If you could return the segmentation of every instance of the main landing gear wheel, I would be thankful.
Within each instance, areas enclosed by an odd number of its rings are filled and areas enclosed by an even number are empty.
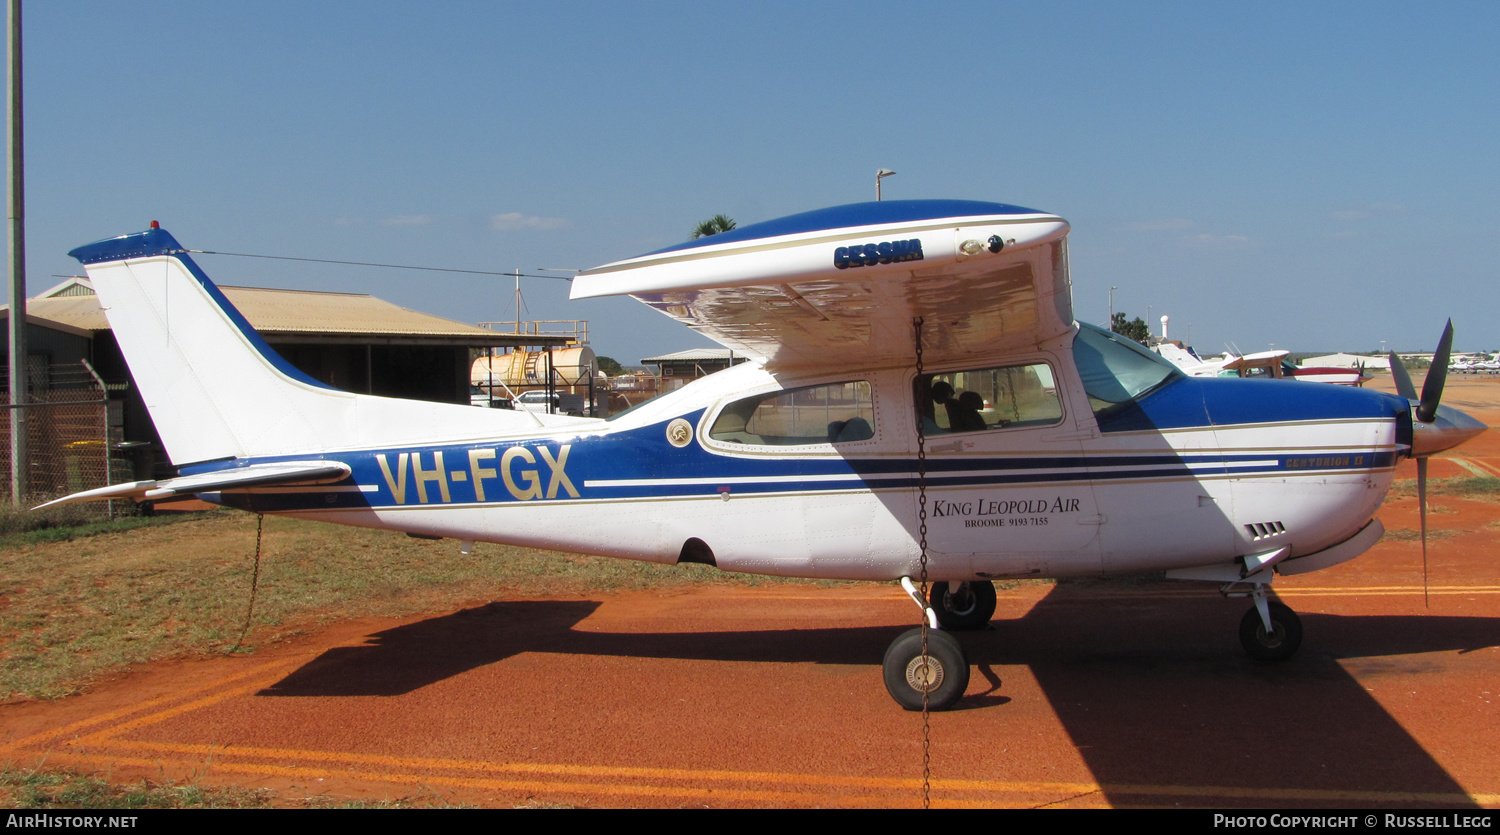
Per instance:
[[[1268,633],[1258,610],[1253,606],[1242,619],[1239,632],[1242,645],[1249,656],[1255,660],[1264,662],[1281,661],[1290,658],[1300,647],[1303,634],[1299,616],[1288,607],[1278,602],[1268,602],[1272,630]]]
[[[883,666],[884,680],[889,693],[905,710],[921,711],[924,691],[928,694],[928,708],[933,711],[946,710],[962,697],[968,685],[970,672],[965,653],[956,638],[941,630],[928,630],[927,655],[922,654],[922,629],[918,627],[904,633],[893,642],[885,655]]]
[[[943,628],[956,631],[969,631],[982,629],[988,625],[996,609],[996,591],[991,581],[970,581],[951,585],[946,582],[937,582],[932,585],[929,595],[929,601]]]

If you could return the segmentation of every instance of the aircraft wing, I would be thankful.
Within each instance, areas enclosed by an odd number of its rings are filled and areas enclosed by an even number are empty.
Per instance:
[[[36,510],[69,503],[110,499],[154,500],[202,493],[245,488],[302,484],[321,484],[339,481],[350,476],[351,470],[348,465],[333,461],[302,461],[261,464],[178,477],[161,481],[142,481],[120,484],[76,493],[38,506]]]
[[[1268,351],[1253,353],[1238,357],[1224,363],[1222,367],[1227,370],[1237,370],[1253,367],[1267,367],[1278,364],[1291,352],[1285,350]]]
[[[857,204],[810,212],[741,228],[579,273],[573,283],[572,298],[628,294],[736,351],[783,367],[912,360],[914,317],[923,317],[926,357],[936,362],[990,350],[1023,349],[1069,331],[1073,320],[1065,241],[1069,225],[1060,217],[1006,204],[965,201],[915,200]]]

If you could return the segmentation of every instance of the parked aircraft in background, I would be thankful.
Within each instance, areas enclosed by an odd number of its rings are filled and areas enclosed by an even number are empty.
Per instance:
[[[1500,361],[1490,357],[1486,354],[1475,356],[1469,356],[1457,358],[1448,366],[1451,373],[1471,374],[1495,374],[1500,373]]]
[[[1289,351],[1277,350],[1247,354],[1242,356],[1227,354],[1222,357],[1205,360],[1190,350],[1175,343],[1165,342],[1154,347],[1155,351],[1190,376],[1290,379],[1354,386],[1361,386],[1370,378],[1364,374],[1363,368],[1317,367],[1302,367],[1288,360]]]
[[[1311,572],[1357,557],[1382,535],[1376,513],[1402,457],[1424,457],[1461,443],[1485,427],[1438,402],[1443,374],[1431,375],[1419,401],[1354,388],[1192,378],[1136,343],[1073,319],[1064,219],[1007,204],[960,201],[888,201],[830,208],[761,223],[584,271],[573,282],[573,298],[628,294],[757,361],[714,374],[605,420],[390,399],[335,390],[295,370],[265,344],[172,236],[158,228],[82,246],[71,253],[84,263],[179,476],[90,490],[59,501],[116,498],[157,501],[190,496],[240,509],[459,540],[494,542],[773,575],[900,582],[921,608],[926,626],[899,636],[884,657],[885,685],[904,708],[946,708],[963,695],[970,671],[956,631],[984,627],[995,610],[994,579],[1091,576],[1163,570],[1171,577],[1211,582],[1254,601],[1240,625],[1241,644],[1256,659],[1287,658],[1302,640],[1299,618],[1268,594],[1275,575]]]

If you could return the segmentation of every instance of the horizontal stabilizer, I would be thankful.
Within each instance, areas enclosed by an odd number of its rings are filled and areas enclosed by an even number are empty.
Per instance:
[[[120,484],[76,493],[38,506],[36,510],[71,503],[115,499],[152,500],[208,492],[277,485],[322,484],[340,481],[348,477],[352,471],[346,464],[332,461],[306,461],[263,464],[180,477],[159,481],[142,481]]]

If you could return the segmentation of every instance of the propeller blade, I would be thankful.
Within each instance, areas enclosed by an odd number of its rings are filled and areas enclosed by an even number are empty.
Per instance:
[[[1410,376],[1407,370],[1395,352],[1391,350],[1389,357],[1392,376],[1396,386],[1398,394],[1406,399],[1416,401],[1418,397]]]
[[[1427,509],[1426,488],[1428,469],[1428,457],[1419,457],[1417,461],[1418,473],[1418,492],[1420,512],[1423,565],[1424,607],[1430,608],[1430,603],[1428,587],[1427,520]]]
[[[1434,419],[1441,399],[1448,367],[1453,335],[1451,318],[1446,326],[1424,383],[1419,405],[1415,417],[1423,423],[1431,423]]]

